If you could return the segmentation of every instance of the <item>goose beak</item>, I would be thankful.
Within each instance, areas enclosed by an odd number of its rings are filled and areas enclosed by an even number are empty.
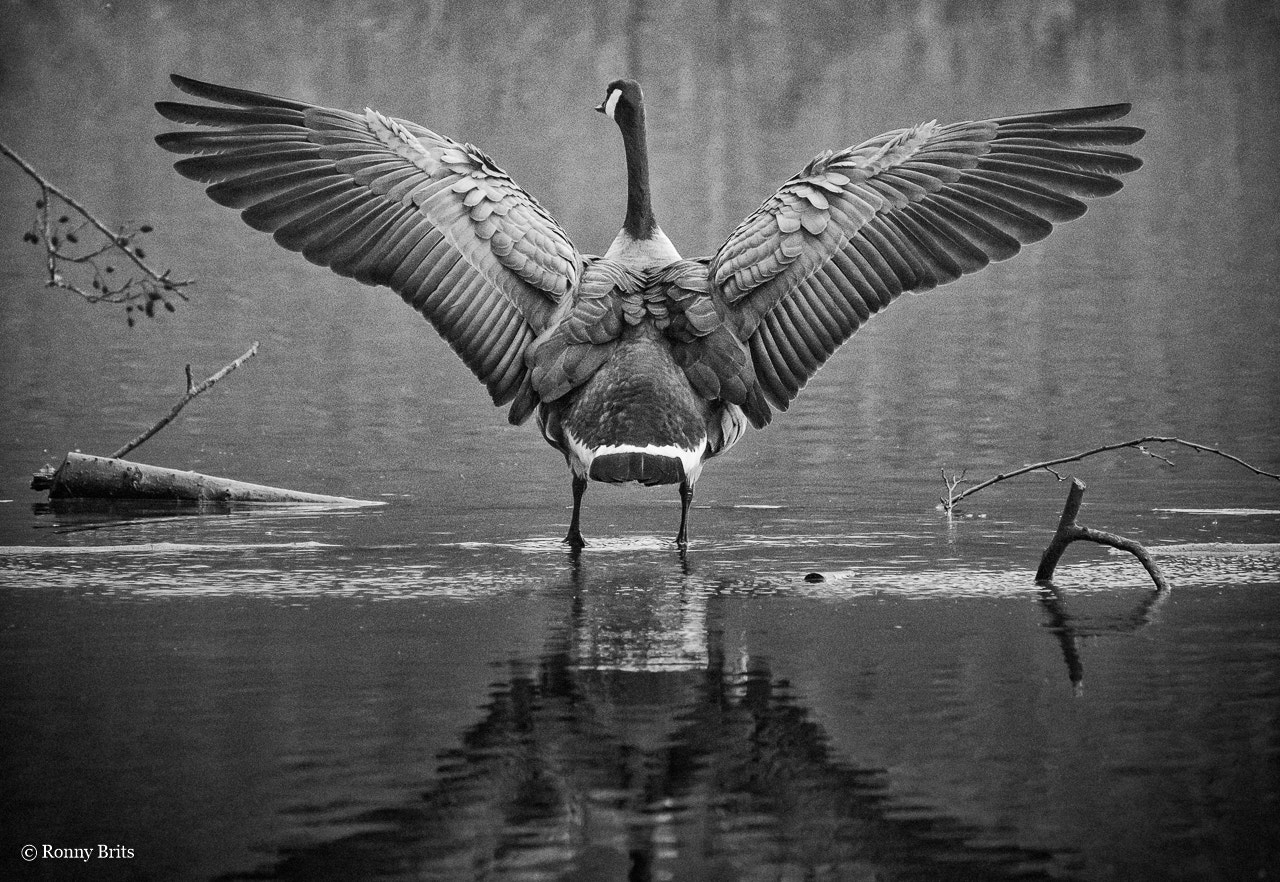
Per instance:
[[[602,114],[607,114],[606,102],[602,102],[593,109]]]

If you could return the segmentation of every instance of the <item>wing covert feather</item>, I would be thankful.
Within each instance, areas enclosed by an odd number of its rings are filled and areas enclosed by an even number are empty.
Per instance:
[[[192,155],[174,164],[181,175],[208,184],[207,192],[217,203],[240,210],[245,222],[311,261],[364,283],[389,286],[422,312],[485,385],[496,404],[514,403],[509,416],[514,423],[525,420],[535,405],[524,356],[534,337],[546,328],[557,303],[577,284],[583,258],[547,212],[479,149],[372,110],[359,114],[174,76],[173,81],[180,89],[217,105],[157,102],[157,110],[169,120],[202,128],[162,134],[156,140],[165,150]]]

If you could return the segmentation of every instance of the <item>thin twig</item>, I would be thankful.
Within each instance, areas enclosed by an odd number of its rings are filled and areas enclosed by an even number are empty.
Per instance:
[[[963,469],[958,475],[948,475],[944,469],[940,470],[943,481],[947,488],[948,497],[944,499],[939,498],[942,503],[944,510],[950,512],[956,499],[955,490],[961,483],[965,483],[965,476],[967,473],[967,469]]]
[[[1176,464],[1169,458],[1163,455],[1150,450],[1141,445],[1137,445],[1134,449],[1145,455],[1159,460],[1172,467]]]
[[[1163,436],[1145,436],[1134,440],[1104,445],[1079,453],[1050,460],[1027,465],[1009,472],[999,474],[987,480],[977,483],[957,494],[951,493],[955,486],[950,486],[947,498],[941,500],[944,510],[949,511],[962,499],[994,484],[1038,470],[1053,471],[1051,467],[1080,460],[1093,455],[1125,448],[1135,448],[1148,455],[1173,465],[1172,460],[1144,449],[1142,445],[1150,443],[1167,443],[1180,445],[1199,452],[1211,453],[1229,460],[1260,476],[1280,480],[1280,475],[1262,470],[1235,456],[1213,447],[1173,437]],[[1061,480],[1061,476],[1053,472]]]
[[[123,303],[136,299],[159,300],[172,310],[164,294],[171,293],[184,300],[188,299],[181,289],[193,283],[193,279],[174,279],[170,277],[171,270],[158,270],[145,262],[141,249],[130,244],[130,235],[123,229],[113,231],[84,205],[40,174],[34,167],[1,140],[0,152],[14,162],[21,170],[35,181],[42,194],[38,202],[37,233],[28,233],[29,241],[43,241],[47,276],[46,285],[73,292],[93,303],[102,302]],[[81,216],[106,239],[106,244],[79,255],[60,250],[61,239],[50,220],[50,195],[55,196],[69,208]],[[135,280],[130,279],[114,289],[106,282],[96,260],[112,250],[121,253],[148,277],[137,291],[131,290]],[[92,266],[94,273],[94,288],[102,293],[92,293],[61,274],[59,262]],[[67,240],[75,244],[83,223],[64,234]],[[143,227],[140,232],[149,232],[149,227]]]
[[[207,390],[250,358],[256,355],[259,345],[256,340],[248,351],[196,386],[191,386],[191,369],[189,364],[186,369],[187,390],[183,398],[173,406],[170,412],[137,437],[109,456],[114,459],[122,458],[128,453],[138,447],[174,419],[181,410],[193,399]]]

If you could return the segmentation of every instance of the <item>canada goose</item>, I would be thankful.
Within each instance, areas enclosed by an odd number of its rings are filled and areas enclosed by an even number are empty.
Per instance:
[[[681,519],[676,542],[686,546],[690,504],[704,461],[731,448],[748,426],[763,427],[793,399],[830,355],[866,320],[905,291],[923,292],[1014,254],[1087,210],[1080,198],[1109,195],[1122,187],[1115,175],[1140,168],[1140,159],[1101,147],[1132,144],[1145,134],[1140,128],[1097,125],[1126,115],[1127,103],[1061,110],[942,125],[935,121],[897,130],[837,152],[823,151],[742,223],[712,257],[683,260],[655,220],[650,197],[643,97],[636,81],[611,82],[598,109],[618,123],[625,147],[628,187],[624,225],[604,257],[581,254],[553,218],[480,149],[373,110],[355,113],[174,76],[180,90],[223,106],[159,102],[156,109],[171,121],[216,127],[162,134],[156,141],[169,151],[195,155],[175,163],[182,176],[210,184],[207,194],[285,247],[344,276],[389,287],[424,314],[518,425],[534,413],[544,436],[568,460],[574,506],[565,543],[581,548],[580,507],[588,480],[680,485]]]

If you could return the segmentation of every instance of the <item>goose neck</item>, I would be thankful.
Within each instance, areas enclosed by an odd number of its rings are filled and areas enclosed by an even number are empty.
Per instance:
[[[628,180],[627,211],[623,228],[634,238],[640,240],[650,238],[657,227],[652,208],[650,188],[644,108],[640,106],[620,122],[625,152]]]

